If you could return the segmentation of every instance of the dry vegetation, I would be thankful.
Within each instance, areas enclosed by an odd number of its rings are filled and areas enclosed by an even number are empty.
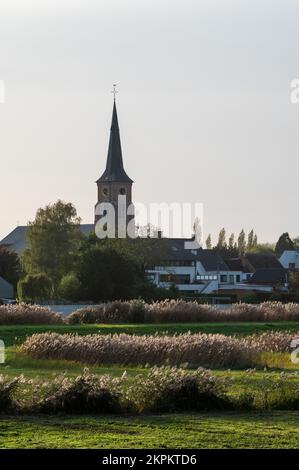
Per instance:
[[[50,308],[37,305],[31,305],[23,303],[15,305],[0,305],[0,325],[17,324],[97,324],[138,323],[186,323],[209,322],[248,322],[299,321],[299,304],[290,303],[286,304],[279,302],[266,302],[259,305],[254,305],[241,303],[233,304],[228,310],[221,310],[214,306],[179,300],[167,300],[148,304],[141,300],[134,300],[125,302],[117,301],[79,309],[64,319],[60,314],[53,313]]]
[[[267,373],[257,389],[245,393],[240,390],[238,394],[230,392],[234,381],[215,376],[209,371],[201,368],[193,371],[174,367],[154,367],[145,374],[130,377],[125,373],[120,377],[116,378],[108,374],[102,375],[93,375],[86,368],[81,376],[73,377],[68,377],[64,374],[53,376],[50,380],[40,379],[28,379],[21,376],[10,379],[0,375],[0,412],[24,414],[45,413],[107,414],[161,412],[188,412],[206,410],[299,410],[299,393],[298,382],[294,380],[294,374],[283,373],[275,379]],[[255,370],[249,370],[245,373],[249,376],[255,375]]]
[[[233,304],[228,310],[221,310],[216,307],[206,304],[200,304],[196,302],[188,302],[181,300],[167,300],[148,304],[139,300],[135,300],[124,302],[116,301],[94,306],[79,309],[67,317],[66,321],[71,324],[88,323],[169,323],[210,322],[271,321],[299,321],[299,304],[292,303],[284,304],[280,302],[265,302],[259,305],[254,305],[241,303]]]
[[[21,351],[35,358],[48,359],[60,359],[78,361],[88,364],[154,365],[170,365],[179,366],[186,363],[189,367],[227,368],[242,368],[260,364],[261,352],[286,352],[291,350],[291,342],[295,334],[283,332],[270,332],[259,335],[254,335],[243,338],[232,337],[219,334],[184,334],[172,336],[161,335],[149,336],[141,336],[124,334],[104,335],[97,334],[82,336],[71,334],[62,335],[54,333],[35,334],[28,338],[21,347]]]
[[[50,308],[44,307],[37,305],[33,305],[22,303],[14,305],[0,305],[0,325],[21,324],[62,324],[63,322],[61,315],[53,313]]]

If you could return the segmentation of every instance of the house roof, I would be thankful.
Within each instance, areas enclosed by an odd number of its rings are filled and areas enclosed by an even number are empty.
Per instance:
[[[0,277],[0,297],[11,298],[13,298],[14,290],[13,285],[4,279],[5,278]]]
[[[225,259],[225,262],[228,267],[230,271],[236,271],[247,272],[246,268],[243,265],[240,258],[234,258],[230,259]]]
[[[28,226],[18,226],[11,232],[2,240],[1,239],[0,244],[12,251],[15,251],[19,256],[23,253],[26,248],[26,238],[27,234]],[[94,224],[81,224],[80,229],[83,234],[87,236],[94,230]]]
[[[245,257],[253,267],[255,270],[260,269],[268,268],[268,269],[272,268],[283,269],[283,267],[277,258],[274,254],[269,254],[251,253],[247,253],[246,252]]]
[[[282,283],[286,282],[286,273],[284,269],[278,268],[260,268],[262,269],[257,269],[256,271],[251,277],[248,281],[250,283],[269,283],[273,284]]]
[[[169,260],[174,261],[196,261],[197,257],[197,251],[190,250],[185,248],[185,242],[192,241],[192,239],[182,238],[162,238],[167,244],[167,248]]]
[[[224,261],[220,255],[216,250],[206,249],[199,249],[198,252],[197,256],[197,260],[200,261],[206,271],[228,271],[229,269],[227,265]]]
[[[106,169],[102,175],[97,181],[97,183],[102,182],[115,182],[115,181],[132,183],[133,182],[128,176],[125,171],[123,166],[123,162],[121,144],[118,121],[116,105],[114,100],[112,119],[111,127],[110,132],[110,136],[107,159],[106,165]]]

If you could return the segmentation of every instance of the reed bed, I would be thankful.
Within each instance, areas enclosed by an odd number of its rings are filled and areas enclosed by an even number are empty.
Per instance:
[[[96,334],[81,336],[74,334],[63,334],[51,333],[35,334],[28,338],[21,347],[21,351],[33,357],[44,359],[60,359],[81,362],[87,364],[100,364],[143,365],[158,366],[165,365],[179,366],[186,364],[191,367],[226,368],[243,368],[259,364],[261,352],[285,352],[291,350],[291,342],[295,334],[282,332],[270,332],[259,335],[254,335],[243,338],[232,337],[219,334],[184,334],[172,336],[161,335],[149,336],[142,336],[123,334],[104,335]]]
[[[230,308],[223,310],[211,305],[194,302],[188,302],[181,300],[168,300],[156,302],[149,304],[139,300],[122,302],[120,301],[115,301],[104,304],[79,309],[71,314],[66,318],[66,322],[71,324],[90,323],[106,323],[110,324],[121,323],[162,323],[225,322],[257,322],[261,321],[265,322],[282,321],[299,321],[299,304],[292,303],[284,304],[280,302],[265,302],[259,305],[255,305],[242,303],[233,304]]]
[[[12,305],[0,305],[0,325],[20,324],[45,324],[49,325],[54,324],[62,324],[63,320],[60,314],[56,314],[52,312],[50,308],[37,305],[32,305],[24,303]]]
[[[75,377],[68,377],[65,373],[52,376],[50,380],[37,378],[29,379],[22,376],[11,378],[0,375],[0,413],[10,414],[15,412],[19,414],[45,413],[108,414],[158,412],[189,412],[203,410],[299,410],[299,386],[294,374],[284,372],[274,378],[272,373],[264,373],[263,379],[259,382],[259,386],[244,393],[241,389],[233,392],[234,380],[215,376],[211,371],[201,368],[191,371],[187,369],[165,366],[151,368],[145,373],[131,377],[125,373],[120,377],[114,377],[110,374],[98,375],[91,374],[88,369],[84,369],[83,373]],[[257,371],[253,369],[249,369],[245,373],[250,381]]]

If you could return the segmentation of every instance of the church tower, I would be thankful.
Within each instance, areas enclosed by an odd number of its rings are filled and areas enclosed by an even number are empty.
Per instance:
[[[126,226],[134,217],[134,215],[127,215],[127,210],[130,205],[132,209],[132,186],[133,182],[126,173],[124,169],[119,128],[115,96],[116,91],[114,87],[114,98],[112,118],[110,133],[110,137],[105,171],[102,175],[96,182],[98,191],[96,208],[100,203],[110,203],[113,205],[115,212],[115,237],[123,236],[125,234],[120,235],[119,221],[121,216],[119,216],[120,208],[119,202],[122,201],[123,205],[122,211],[126,210],[125,220]],[[95,223],[102,217],[98,215],[96,210]]]

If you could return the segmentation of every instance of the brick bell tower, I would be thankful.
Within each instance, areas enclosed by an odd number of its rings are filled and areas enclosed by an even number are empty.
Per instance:
[[[132,212],[133,207],[132,202],[132,186],[133,182],[126,173],[124,169],[123,162],[120,136],[117,113],[115,96],[116,92],[114,84],[114,100],[108,152],[105,171],[100,178],[96,181],[97,187],[97,200],[96,209],[102,203],[110,203],[114,206],[115,214],[115,237],[121,237],[128,236],[125,229],[125,236],[122,229],[119,226],[119,216],[123,222],[124,220],[127,228],[128,223],[134,219]],[[106,211],[102,215],[98,215],[96,210],[95,220],[95,224],[105,215]],[[126,213],[129,206],[131,206],[130,215]],[[118,215],[121,210],[123,215],[125,211],[124,217]],[[122,209],[120,209],[120,201],[122,201]],[[132,221],[130,225],[132,226]]]

